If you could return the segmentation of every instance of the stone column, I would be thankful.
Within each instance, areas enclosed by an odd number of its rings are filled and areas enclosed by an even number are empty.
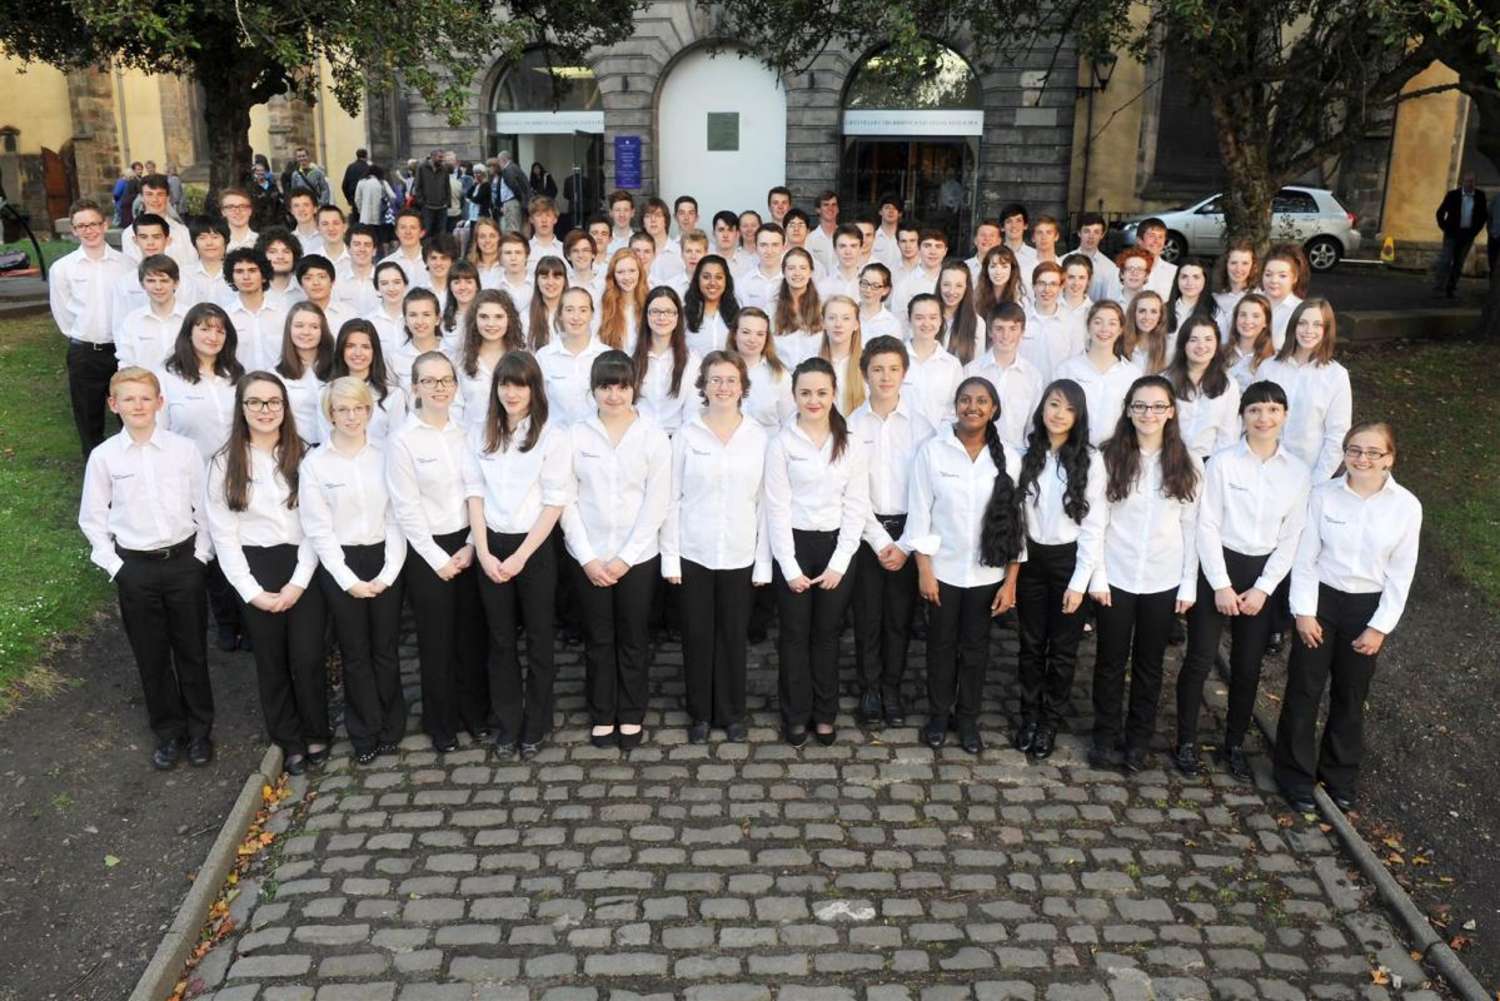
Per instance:
[[[73,142],[79,196],[98,199],[103,205],[110,205],[113,185],[124,168],[118,129],[115,116],[115,93],[109,67],[105,64],[86,69],[68,72],[66,78],[73,123]]]

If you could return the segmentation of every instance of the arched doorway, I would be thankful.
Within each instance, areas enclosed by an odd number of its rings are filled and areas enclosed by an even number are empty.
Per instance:
[[[669,203],[679,195],[690,194],[698,200],[701,219],[705,226],[715,212],[725,209],[737,212],[763,206],[768,188],[785,183],[786,163],[786,95],[777,76],[756,58],[725,52],[714,55],[701,48],[686,54],[670,67],[660,90],[657,112],[659,192]]]
[[[974,224],[980,141],[985,123],[979,79],[965,59],[949,48],[940,48],[932,68],[913,84],[879,50],[861,61],[851,75],[843,97],[840,202],[845,212],[875,216],[880,198],[892,193],[903,199],[907,217],[947,231],[954,253],[968,246]]]
[[[491,158],[504,149],[510,151],[517,164],[528,173],[533,163],[542,163],[552,175],[558,187],[558,198],[565,225],[581,225],[581,221],[599,210],[602,195],[604,112],[600,91],[593,69],[586,65],[563,65],[552,62],[543,46],[527,50],[518,63],[503,70],[490,92],[485,151]]]

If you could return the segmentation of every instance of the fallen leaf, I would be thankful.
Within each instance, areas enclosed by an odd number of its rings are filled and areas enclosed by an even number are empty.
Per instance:
[[[1370,972],[1372,983],[1383,986],[1389,984],[1390,980],[1389,973],[1386,967],[1380,966]]]
[[[1386,860],[1388,864],[1400,866],[1405,864],[1405,860],[1401,854],[1397,852],[1390,852],[1387,857]]]
[[[121,860],[117,857],[111,854],[106,854],[103,861],[106,868],[112,868],[118,865]]]
[[[1461,951],[1465,949],[1470,945],[1472,940],[1467,936],[1461,935],[1457,935],[1449,940],[1449,946],[1455,951]]]
[[[1474,931],[1477,927],[1477,919],[1470,919],[1462,925],[1463,930],[1468,931]]]

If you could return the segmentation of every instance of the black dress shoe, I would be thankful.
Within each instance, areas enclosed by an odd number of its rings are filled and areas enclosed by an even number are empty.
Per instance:
[[[316,751],[309,750],[306,754],[306,759],[308,764],[313,767],[321,767],[326,763],[330,756],[330,748],[326,746]]]
[[[1034,745],[1038,729],[1037,725],[1034,721],[1026,720],[1015,731],[1012,738],[1012,745],[1015,749],[1024,753],[1031,751]]]
[[[784,732],[784,738],[786,743],[795,748],[801,748],[806,744],[808,737],[808,731],[805,726],[795,725],[786,725]]]
[[[1038,760],[1044,760],[1050,757],[1055,749],[1056,727],[1049,724],[1040,724],[1037,728],[1036,734],[1029,751],[1031,757]]]
[[[509,758],[517,753],[517,743],[506,734],[496,734],[489,743],[490,748],[495,755],[503,759]]]
[[[205,766],[213,760],[214,754],[214,746],[212,741],[208,736],[192,739],[187,746],[187,755],[189,764],[195,767]]]
[[[1222,748],[1218,757],[1233,777],[1243,782],[1253,781],[1253,771],[1243,748],[1236,746]]]
[[[1307,793],[1282,793],[1293,811],[1304,814],[1316,814],[1318,810],[1316,802],[1312,795]]]
[[[1111,769],[1120,767],[1122,763],[1122,756],[1118,750],[1097,744],[1091,744],[1087,753],[1087,761],[1090,766],[1099,769]]]
[[[590,739],[592,746],[598,749],[606,749],[619,746],[619,736],[616,730],[612,728],[606,733],[598,734],[591,732]]]
[[[922,727],[921,735],[924,742],[931,748],[935,750],[942,748],[946,744],[947,730],[946,720],[935,719],[930,721]]]
[[[725,729],[725,735],[728,742],[736,743],[745,742],[748,738],[748,733],[745,724],[741,722],[734,722],[729,724]]]
[[[373,747],[363,750],[356,750],[354,758],[357,764],[363,765],[367,765],[371,763],[376,759],[378,752],[378,748]]]
[[[1336,807],[1341,811],[1346,813],[1357,809],[1357,800],[1353,795],[1338,793],[1329,790],[1328,793],[1330,798]]]
[[[157,770],[164,771],[175,768],[180,758],[182,743],[177,739],[171,739],[159,743],[153,752],[151,759],[152,766]]]
[[[376,752],[378,756],[390,756],[399,755],[399,745],[395,742],[383,742],[377,745]]]
[[[536,757],[540,752],[543,745],[541,740],[533,743],[522,741],[518,746],[520,759],[524,761],[528,761]]]
[[[305,773],[307,769],[307,760],[302,754],[287,756],[284,763],[284,770],[290,775],[295,776],[299,776]]]
[[[961,726],[959,739],[960,745],[964,751],[972,755],[979,755],[985,748],[977,726]]]
[[[884,721],[886,726],[894,728],[901,728],[907,725],[906,715],[903,707],[898,704],[887,702],[884,707]]]
[[[1173,762],[1178,771],[1185,776],[1194,777],[1199,775],[1201,771],[1201,766],[1199,750],[1196,742],[1185,742],[1178,746],[1173,757]]]
[[[444,738],[432,737],[433,750],[439,753],[449,753],[456,752],[459,748],[459,743],[456,737],[444,737]]]
[[[622,751],[629,751],[641,746],[645,739],[645,732],[643,728],[633,733],[620,732],[618,738],[620,747]]]
[[[1278,631],[1274,631],[1269,635],[1265,650],[1265,655],[1272,656],[1278,655],[1282,651],[1285,641],[1284,633]]]
[[[488,744],[493,743],[502,735],[502,731],[497,730],[493,730],[487,727],[482,727],[475,729],[468,729],[467,731],[472,741],[476,744]]]
[[[857,714],[857,721],[861,726],[872,729],[879,729],[883,724],[883,711],[880,696],[873,693],[865,693],[861,698]]]
[[[1149,752],[1144,748],[1134,747],[1126,749],[1123,756],[1123,766],[1126,773],[1135,774],[1145,770],[1149,767]]]
[[[1170,645],[1180,645],[1186,640],[1186,633],[1184,620],[1181,616],[1173,615],[1170,622],[1169,627],[1168,641]]]
[[[688,742],[692,744],[700,744],[704,743],[708,740],[710,731],[710,724],[706,721],[697,721],[690,726],[687,736]]]
[[[239,646],[240,638],[238,632],[234,626],[226,624],[219,624],[216,629],[216,645],[221,652],[234,652]]]
[[[825,732],[820,730],[814,732],[815,738],[820,745],[825,746],[832,746],[836,741],[837,737],[837,733],[836,729],[831,729]]]

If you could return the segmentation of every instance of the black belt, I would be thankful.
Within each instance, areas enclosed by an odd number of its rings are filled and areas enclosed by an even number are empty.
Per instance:
[[[907,518],[906,514],[887,515],[875,514],[874,516],[888,534],[898,539],[903,532]]]
[[[176,558],[193,552],[196,544],[196,536],[190,536],[180,542],[164,548],[151,550],[131,550],[116,545],[116,552],[123,558],[132,558],[164,561]]]
[[[115,351],[116,345],[112,342],[95,342],[69,337],[68,340],[71,345],[82,347],[95,351],[103,351],[107,350],[111,352]]]

